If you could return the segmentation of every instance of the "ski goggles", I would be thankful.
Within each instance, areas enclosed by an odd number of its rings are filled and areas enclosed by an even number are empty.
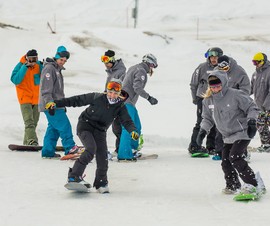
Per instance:
[[[213,56],[219,56],[219,53],[216,51],[210,51],[206,53],[205,56],[207,58]]]
[[[114,57],[111,57],[104,55],[102,57],[101,55],[101,60],[103,63],[107,63],[112,62],[114,61]]]
[[[252,60],[253,65],[257,66],[263,64],[263,60]]]
[[[61,57],[59,58],[64,58],[64,57],[68,59],[69,59],[70,55],[71,54],[67,51],[64,51],[56,53]]]
[[[120,84],[116,82],[110,82],[106,85],[108,86],[106,87],[108,91],[109,91],[113,90],[117,92],[121,92],[122,87],[121,84]]]

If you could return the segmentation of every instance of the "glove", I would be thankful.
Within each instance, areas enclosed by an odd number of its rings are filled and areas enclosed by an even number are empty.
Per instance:
[[[130,134],[132,139],[136,141],[139,139],[139,135],[136,131],[132,131]]]
[[[196,141],[197,145],[200,146],[202,145],[203,140],[205,137],[207,133],[204,129],[200,129],[200,130],[197,136]]]
[[[48,102],[45,106],[45,109],[48,109],[50,115],[53,116],[55,113],[56,104],[52,101]]]
[[[249,137],[249,138],[253,138],[255,135],[257,130],[256,125],[256,120],[254,119],[250,119],[248,122],[248,126],[247,133]]]
[[[158,102],[159,101],[155,98],[150,96],[146,99],[152,104],[150,105],[156,105]]]
[[[194,100],[193,98],[193,102],[192,100],[193,104],[197,105],[198,103],[199,98],[197,96]]]

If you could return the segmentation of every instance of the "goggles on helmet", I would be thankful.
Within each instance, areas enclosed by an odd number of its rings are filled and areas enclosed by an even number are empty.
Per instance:
[[[216,51],[209,51],[207,54],[208,57],[215,56],[219,56],[219,53]]]
[[[109,57],[109,56],[104,55],[102,56],[101,57],[101,61],[104,63],[108,63],[114,60],[114,58],[113,57]]]
[[[60,58],[66,57],[65,58],[69,59],[70,55],[71,54],[67,51],[63,51],[61,52],[56,53],[60,56]]]
[[[252,60],[253,65],[258,66],[258,65],[262,65],[264,61],[262,60]]]
[[[117,92],[121,92],[122,87],[121,84],[120,84],[116,82],[112,82],[114,81],[108,83],[106,89],[107,87],[108,92],[109,91],[113,90]]]

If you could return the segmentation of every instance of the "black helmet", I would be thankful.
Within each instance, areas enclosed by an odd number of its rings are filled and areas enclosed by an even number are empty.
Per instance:
[[[211,47],[213,48],[209,48],[205,54],[206,59],[207,58],[211,56],[217,56],[219,57],[223,55],[223,50],[221,48],[217,47]]]

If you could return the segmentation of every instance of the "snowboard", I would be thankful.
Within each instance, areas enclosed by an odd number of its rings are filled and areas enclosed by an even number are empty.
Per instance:
[[[140,160],[144,160],[153,159],[157,159],[158,158],[158,154],[142,154],[141,156],[136,159]]]
[[[69,182],[65,184],[64,187],[69,190],[71,190],[77,192],[86,193],[90,192],[91,185],[88,183],[84,184],[75,182]]]
[[[255,194],[245,194],[241,193],[236,195],[235,195],[233,199],[236,201],[253,201],[258,200],[261,196],[262,194],[261,193]]]
[[[9,143],[8,147],[10,150],[15,151],[22,151],[37,152],[41,150],[43,146],[38,146],[26,145],[10,144]],[[56,146],[56,151],[64,151],[64,150],[63,146]],[[79,146],[80,148],[83,146]]]
[[[60,160],[75,160],[79,158],[81,154],[68,154],[66,155],[61,157]]]
[[[198,152],[197,153],[193,153],[192,152],[191,157],[196,158],[202,158],[209,157],[209,154],[208,153]]]

